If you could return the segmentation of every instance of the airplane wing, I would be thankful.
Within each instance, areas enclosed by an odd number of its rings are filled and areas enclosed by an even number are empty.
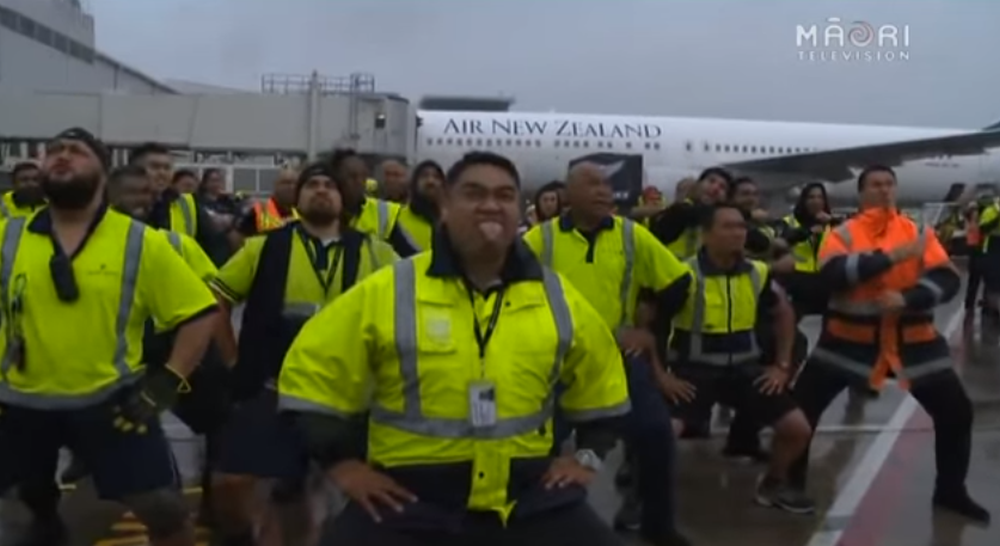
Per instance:
[[[989,148],[1000,147],[1000,130],[963,133],[924,139],[888,143],[774,157],[762,159],[727,163],[723,166],[737,172],[750,173],[762,175],[778,175],[796,183],[812,180],[838,182],[853,178],[855,172],[873,164],[877,164],[895,167],[905,162],[945,155],[957,156],[982,154]]]

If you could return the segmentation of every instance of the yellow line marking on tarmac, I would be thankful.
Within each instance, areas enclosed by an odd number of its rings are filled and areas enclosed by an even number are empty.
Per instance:
[[[146,526],[139,522],[134,513],[127,511],[120,516],[119,520],[112,524],[107,533],[107,537],[95,542],[92,546],[145,546],[150,544]],[[211,530],[203,526],[197,526],[195,530],[196,540],[196,546],[209,546],[208,540],[211,535]],[[183,489],[183,493],[187,496],[199,496],[203,490],[199,487],[188,487]]]
[[[150,543],[148,537],[144,535],[139,537],[115,538],[100,540],[94,543],[94,546],[144,546]],[[208,546],[208,540],[203,540],[195,542],[195,546]]]
[[[147,527],[138,521],[119,521],[112,525],[111,530],[118,532],[132,532],[136,531],[145,532]]]
[[[137,535],[128,537],[103,539],[94,543],[94,546],[138,546],[149,543],[149,538],[145,535]]]

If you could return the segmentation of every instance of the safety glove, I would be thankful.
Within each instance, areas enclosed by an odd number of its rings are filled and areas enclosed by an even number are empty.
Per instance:
[[[191,388],[186,379],[174,371],[168,363],[165,367],[148,370],[146,375],[131,390],[121,405],[115,407],[114,427],[123,432],[134,432],[138,434],[145,434],[148,430],[146,424],[174,405],[179,395],[190,392]]]

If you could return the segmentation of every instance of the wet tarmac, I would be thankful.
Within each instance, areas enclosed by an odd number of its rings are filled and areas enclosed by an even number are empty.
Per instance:
[[[732,546],[750,544],[800,546],[989,546],[1000,543],[1000,526],[974,527],[951,515],[934,513],[930,504],[934,476],[933,431],[928,417],[910,397],[890,386],[877,399],[852,399],[846,392],[825,415],[813,447],[809,490],[819,506],[816,516],[796,516],[752,504],[754,484],[762,468],[731,462],[721,456],[723,428],[717,425],[711,439],[682,441],[679,459],[679,522],[695,545]],[[972,468],[968,483],[971,494],[995,514],[1000,515],[1000,348],[984,347],[977,338],[975,321],[964,320],[958,301],[937,311],[937,324],[952,340],[954,358],[976,408]],[[62,511],[73,532],[72,544],[82,546],[137,546],[148,543],[142,526],[114,504],[96,501],[90,485],[86,482],[65,494]],[[173,418],[166,419],[182,474],[194,483],[202,450],[199,441]],[[616,452],[592,489],[591,502],[610,522],[621,501],[612,481],[622,454]],[[0,546],[10,545],[25,522],[24,512],[13,500],[0,504]],[[807,319],[803,326],[813,339],[817,336],[818,319]],[[188,489],[193,508],[197,504],[198,490]],[[202,529],[199,542],[207,544],[207,533]]]

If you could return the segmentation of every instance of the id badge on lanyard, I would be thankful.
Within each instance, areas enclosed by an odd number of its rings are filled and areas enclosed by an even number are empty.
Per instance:
[[[496,386],[492,381],[486,380],[475,380],[470,382],[468,390],[469,396],[469,412],[470,424],[475,428],[494,427],[497,421]]]
[[[488,428],[496,425],[498,419],[497,400],[497,388],[495,383],[485,377],[485,358],[486,348],[496,327],[503,302],[504,292],[500,291],[496,294],[493,309],[488,323],[485,332],[481,330],[475,311],[475,302],[473,293],[470,288],[469,295],[473,310],[474,331],[479,350],[480,378],[469,382],[468,388],[469,412],[469,422],[475,428]]]

